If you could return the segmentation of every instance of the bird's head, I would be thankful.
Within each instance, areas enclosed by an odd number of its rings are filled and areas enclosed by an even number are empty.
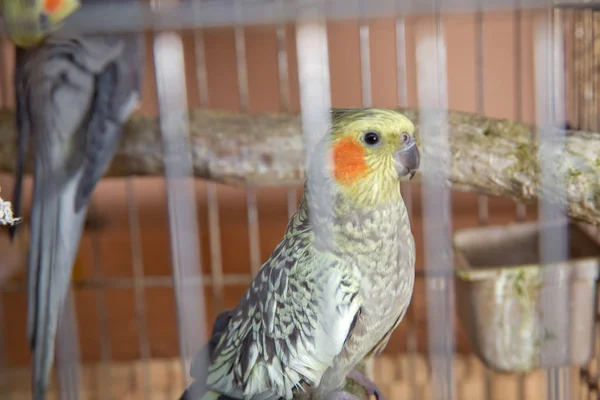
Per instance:
[[[331,154],[331,176],[342,192],[362,203],[373,205],[382,201],[388,201],[399,194],[398,182],[404,178],[411,179],[419,168],[420,156],[414,135],[414,125],[406,116],[394,110],[368,108],[366,109],[333,109],[331,134],[329,135]]]
[[[65,19],[76,11],[81,5],[79,0],[3,0],[3,15],[7,31],[8,38],[18,47],[27,48],[33,47],[40,43],[43,39],[53,32],[59,29]]]

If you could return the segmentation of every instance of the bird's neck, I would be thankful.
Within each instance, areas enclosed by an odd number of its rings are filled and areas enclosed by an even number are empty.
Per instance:
[[[315,237],[315,243],[320,246],[341,250],[346,247],[352,247],[354,243],[364,243],[365,237],[372,241],[385,240],[388,236],[394,237],[402,236],[402,232],[398,231],[397,227],[410,226],[407,210],[397,187],[397,196],[390,195],[387,201],[368,203],[355,201],[340,190],[336,186],[323,181],[314,186],[309,183],[306,184],[299,210],[296,217],[305,220],[305,225],[309,226]]]

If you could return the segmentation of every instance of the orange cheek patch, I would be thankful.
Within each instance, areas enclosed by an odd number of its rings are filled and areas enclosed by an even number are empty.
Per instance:
[[[368,169],[368,167],[365,161],[365,153],[363,147],[350,138],[339,141],[333,148],[333,154],[334,176],[339,183],[346,184],[351,184],[366,173]]]
[[[56,12],[61,5],[62,4],[62,0],[45,0],[44,3],[44,7],[47,13],[52,13]]]

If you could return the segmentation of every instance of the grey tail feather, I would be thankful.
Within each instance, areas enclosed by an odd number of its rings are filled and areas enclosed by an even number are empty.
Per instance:
[[[27,148],[29,140],[27,132],[23,131],[18,133],[17,142],[17,157],[15,169],[15,175],[13,193],[13,212],[16,217],[21,217],[22,187],[25,165],[25,161],[27,154]],[[14,240],[18,224],[9,226],[9,231],[10,241]]]
[[[54,359],[56,335],[62,310],[69,288],[74,261],[79,245],[87,207],[76,214],[74,210],[74,201],[78,174],[57,190],[57,185],[42,170],[43,166],[36,162],[32,213],[31,218],[31,238],[28,265],[28,337],[33,356],[33,383],[34,400],[42,400],[49,383],[50,373]]]
[[[30,131],[30,115],[27,101],[26,100],[26,90],[24,86],[24,80],[21,75],[22,69],[18,67],[21,65],[25,50],[17,47],[15,56],[17,68],[15,72],[16,105],[17,149],[17,153],[15,171],[15,177],[13,193],[13,211],[15,216],[21,217],[21,206],[22,184],[29,143]],[[9,226],[9,236],[11,240],[14,240],[18,224]]]

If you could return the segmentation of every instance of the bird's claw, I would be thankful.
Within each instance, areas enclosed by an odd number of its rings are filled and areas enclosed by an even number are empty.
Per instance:
[[[385,398],[374,382],[364,374],[357,370],[352,370],[346,377],[353,380],[357,383],[362,386],[366,389],[369,396],[373,396],[374,395],[377,400],[386,400]]]

